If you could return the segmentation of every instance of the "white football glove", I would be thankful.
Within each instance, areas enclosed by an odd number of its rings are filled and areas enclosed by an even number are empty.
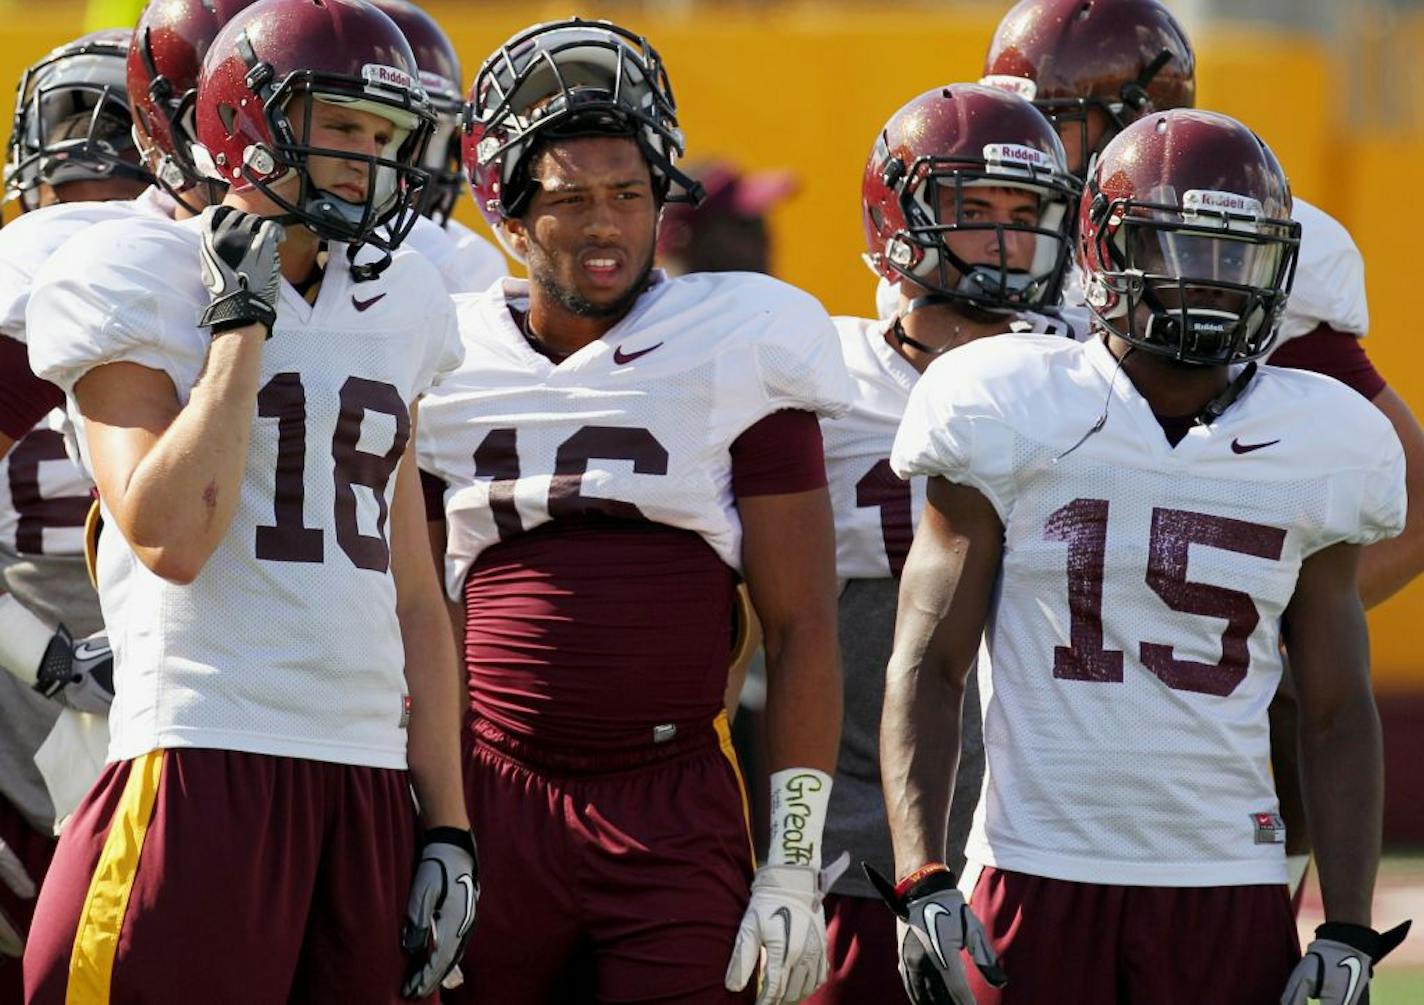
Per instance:
[[[458,986],[459,977],[452,977],[470,939],[475,921],[478,895],[478,863],[471,831],[449,827],[437,827],[426,832],[420,860],[412,883],[402,935],[402,946],[410,960],[401,995],[413,999],[425,998],[446,980],[452,980],[451,987]]]
[[[278,247],[284,236],[284,229],[275,220],[242,212],[231,206],[208,207],[201,216],[201,263],[203,280],[212,300],[198,320],[199,327],[211,327],[214,335],[226,330],[255,323],[265,326],[269,339],[275,323],[281,276]]]
[[[953,871],[942,867],[929,872],[901,894],[891,882],[866,863],[862,866],[879,893],[896,915],[900,973],[906,992],[914,1005],[976,1005],[967,980],[960,951],[967,951],[986,982],[997,989],[1008,981],[982,925],[956,887]]]
[[[806,999],[828,978],[825,923],[822,902],[825,894],[845,870],[850,856],[845,852],[824,870],[798,865],[765,865],[758,869],[752,885],[751,898],[740,925],[725,977],[725,987],[732,992],[744,990],[754,977],[764,952],[765,972],[756,1005],[789,1005]]]
[[[1360,1005],[1369,1001],[1368,988],[1374,965],[1402,942],[1412,922],[1406,921],[1387,932],[1380,933],[1363,926],[1328,922],[1317,927],[1316,936],[1291,974],[1281,1001],[1282,1005],[1305,1005],[1308,999],[1317,999],[1324,1005]]]
[[[0,881],[17,896],[24,899],[32,899],[36,894],[36,888],[24,865],[4,841],[0,838]],[[15,924],[0,909],[0,955],[20,959],[24,950],[24,940]]]

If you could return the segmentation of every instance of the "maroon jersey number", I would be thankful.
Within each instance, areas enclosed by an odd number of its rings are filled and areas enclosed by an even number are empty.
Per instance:
[[[643,516],[634,503],[587,496],[582,494],[582,481],[590,461],[595,459],[630,461],[636,474],[666,475],[669,457],[667,451],[649,430],[638,427],[586,426],[576,431],[558,447],[547,499],[548,513],[554,519],[595,513],[626,519],[638,519]],[[523,526],[515,505],[514,490],[521,471],[517,450],[517,434],[515,428],[495,428],[486,435],[473,455],[476,477],[490,479],[489,500],[500,540],[506,540],[523,532]]]
[[[385,533],[388,511],[385,490],[409,439],[409,413],[396,388],[388,383],[350,376],[340,389],[340,410],[332,440],[335,527],[337,543],[358,568],[384,572],[389,566],[389,549]],[[258,559],[289,562],[323,562],[323,529],[304,527],[306,436],[306,396],[299,374],[293,372],[277,373],[258,393],[258,415],[278,419],[278,449],[274,496],[274,524],[256,527],[255,551]],[[366,414],[372,412],[391,416],[396,426],[391,448],[381,455],[357,449]],[[370,489],[378,508],[375,534],[361,534],[357,524],[356,485]]]
[[[856,508],[878,508],[883,542],[891,573],[897,579],[901,574],[913,539],[911,482],[899,478],[892,469],[888,459],[881,459],[856,483]]]
[[[88,495],[44,497],[38,481],[41,462],[67,460],[62,434],[52,429],[38,429],[29,433],[16,444],[9,456],[8,477],[12,501],[17,517],[15,551],[22,554],[44,554],[43,533],[46,528],[73,528],[83,526],[92,500]]]
[[[1146,582],[1173,611],[1214,617],[1228,622],[1221,638],[1222,657],[1215,665],[1177,659],[1171,646],[1141,641],[1139,652],[1142,664],[1172,689],[1222,696],[1231,694],[1247,675],[1250,659],[1248,638],[1259,622],[1259,610],[1246,592],[1186,580],[1188,549],[1192,543],[1269,560],[1280,560],[1286,532],[1280,528],[1182,510],[1153,508]],[[1073,680],[1122,681],[1123,652],[1103,649],[1102,603],[1109,503],[1105,500],[1077,499],[1051,514],[1044,529],[1045,540],[1066,542],[1071,647],[1054,647],[1054,677]]]

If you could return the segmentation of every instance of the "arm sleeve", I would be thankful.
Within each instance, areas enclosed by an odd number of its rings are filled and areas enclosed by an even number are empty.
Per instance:
[[[730,445],[733,496],[737,498],[805,492],[825,487],[827,483],[821,431],[816,416],[809,411],[788,409],[775,412],[749,427]]]
[[[848,411],[853,394],[853,384],[842,356],[839,336],[831,319],[819,302],[804,292],[783,286],[782,296],[763,336],[749,343],[755,355],[765,401],[769,411],[786,409],[801,410],[829,418],[836,418]]]
[[[64,396],[56,386],[36,376],[30,367],[26,346],[8,337],[0,336],[0,431],[13,440],[18,440],[27,434],[47,413],[63,404]]]
[[[1367,356],[1362,340],[1352,334],[1321,324],[1310,332],[1287,341],[1269,357],[1269,364],[1319,373],[1333,378],[1350,387],[1368,400],[1373,400],[1388,384]]]
[[[1376,464],[1358,473],[1360,496],[1359,518],[1356,532],[1347,539],[1365,546],[1398,535],[1404,530],[1408,503],[1405,477],[1406,465],[1402,446],[1386,420],[1375,439],[1381,446],[1381,455]]]

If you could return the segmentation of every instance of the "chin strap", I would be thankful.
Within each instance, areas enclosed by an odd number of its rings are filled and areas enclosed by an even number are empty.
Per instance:
[[[1208,426],[1215,422],[1241,395],[1258,370],[1258,364],[1254,360],[1247,363],[1238,375],[1229,382],[1227,386],[1201,409],[1194,418],[1194,424]]]

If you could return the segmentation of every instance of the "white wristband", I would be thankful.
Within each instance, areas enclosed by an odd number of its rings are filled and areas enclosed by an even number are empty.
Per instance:
[[[770,838],[768,864],[820,867],[822,858],[821,842],[827,814],[833,778],[824,772],[809,768],[794,768],[773,772],[770,778]]]
[[[0,597],[0,665],[29,686],[33,686],[37,680],[39,668],[55,631],[27,609],[12,595],[3,593]]]

